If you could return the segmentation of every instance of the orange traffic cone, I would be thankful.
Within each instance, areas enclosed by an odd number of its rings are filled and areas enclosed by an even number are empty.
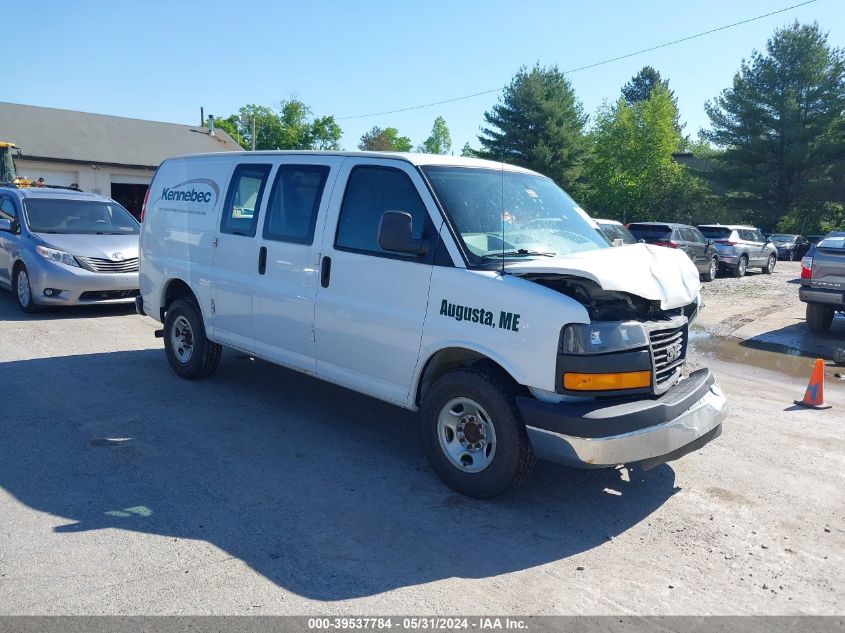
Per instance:
[[[815,362],[814,367],[804,397],[801,401],[794,401],[795,404],[815,409],[827,409],[832,407],[824,404],[824,360],[819,358]]]

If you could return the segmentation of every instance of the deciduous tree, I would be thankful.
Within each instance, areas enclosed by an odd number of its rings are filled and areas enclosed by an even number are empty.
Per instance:
[[[435,120],[430,135],[418,149],[418,151],[431,154],[450,154],[452,143],[450,133],[445,120],[442,116],[438,116]]]
[[[405,136],[399,136],[397,128],[391,127],[383,129],[377,126],[375,126],[361,137],[358,147],[363,151],[391,151],[410,152],[412,148],[412,144],[410,138]]]

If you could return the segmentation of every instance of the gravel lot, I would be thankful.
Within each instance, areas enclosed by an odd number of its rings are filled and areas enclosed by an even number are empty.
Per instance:
[[[828,383],[829,411],[809,411],[790,406],[803,392],[807,374],[775,373],[753,362],[727,362],[719,348],[696,357],[714,367],[733,409],[722,436],[699,452],[653,470],[575,471],[542,463],[527,484],[504,498],[484,503],[452,494],[430,471],[417,442],[412,414],[237,353],[226,353],[217,375],[206,381],[182,382],[169,371],[152,321],[121,309],[62,310],[29,317],[18,313],[9,294],[0,291],[0,364],[6,392],[0,424],[0,614],[455,614],[837,614],[845,602],[845,394],[838,384]],[[740,300],[764,307],[798,294],[783,262],[774,276],[718,280],[706,287],[701,327],[730,329]],[[778,318],[801,310],[794,299]],[[735,334],[759,319],[730,330]]]

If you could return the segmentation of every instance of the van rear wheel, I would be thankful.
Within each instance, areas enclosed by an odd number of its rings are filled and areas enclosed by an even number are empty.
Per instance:
[[[198,305],[190,299],[176,299],[168,307],[165,320],[164,334],[165,350],[168,361],[176,374],[185,379],[193,379],[206,377],[212,374],[218,366],[222,352],[222,346],[207,340],[201,312]]]
[[[422,442],[429,460],[438,476],[450,487],[460,493],[477,498],[490,498],[501,494],[527,478],[536,460],[520,414],[515,402],[516,389],[513,383],[496,368],[474,366],[452,370],[437,379],[424,396],[421,409]]]

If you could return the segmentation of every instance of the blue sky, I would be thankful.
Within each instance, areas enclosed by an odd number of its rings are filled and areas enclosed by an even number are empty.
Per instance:
[[[38,4],[37,15],[17,20],[4,34],[4,48],[14,61],[5,63],[0,101],[5,101],[197,125],[201,105],[207,113],[225,117],[247,102],[272,106],[293,95],[310,105],[315,115],[331,114],[340,117],[396,109],[504,86],[522,64],[556,64],[564,70],[606,59],[796,4],[799,0],[666,0],[518,1],[482,0],[256,2],[188,1],[101,2],[44,0]],[[655,66],[676,93],[687,134],[707,125],[703,104],[728,86],[742,59],[763,46],[776,28],[795,20],[818,23],[828,32],[831,45],[845,47],[845,0],[818,0],[813,4],[705,37],[570,75],[577,94],[590,114],[606,99],[617,99],[621,86],[645,64]],[[475,146],[484,111],[496,102],[497,95],[486,95],[436,107],[362,119],[341,120],[344,148],[355,149],[360,135],[374,126],[394,126],[418,144],[428,135],[435,117],[442,114],[450,127],[456,154],[467,140]]]

